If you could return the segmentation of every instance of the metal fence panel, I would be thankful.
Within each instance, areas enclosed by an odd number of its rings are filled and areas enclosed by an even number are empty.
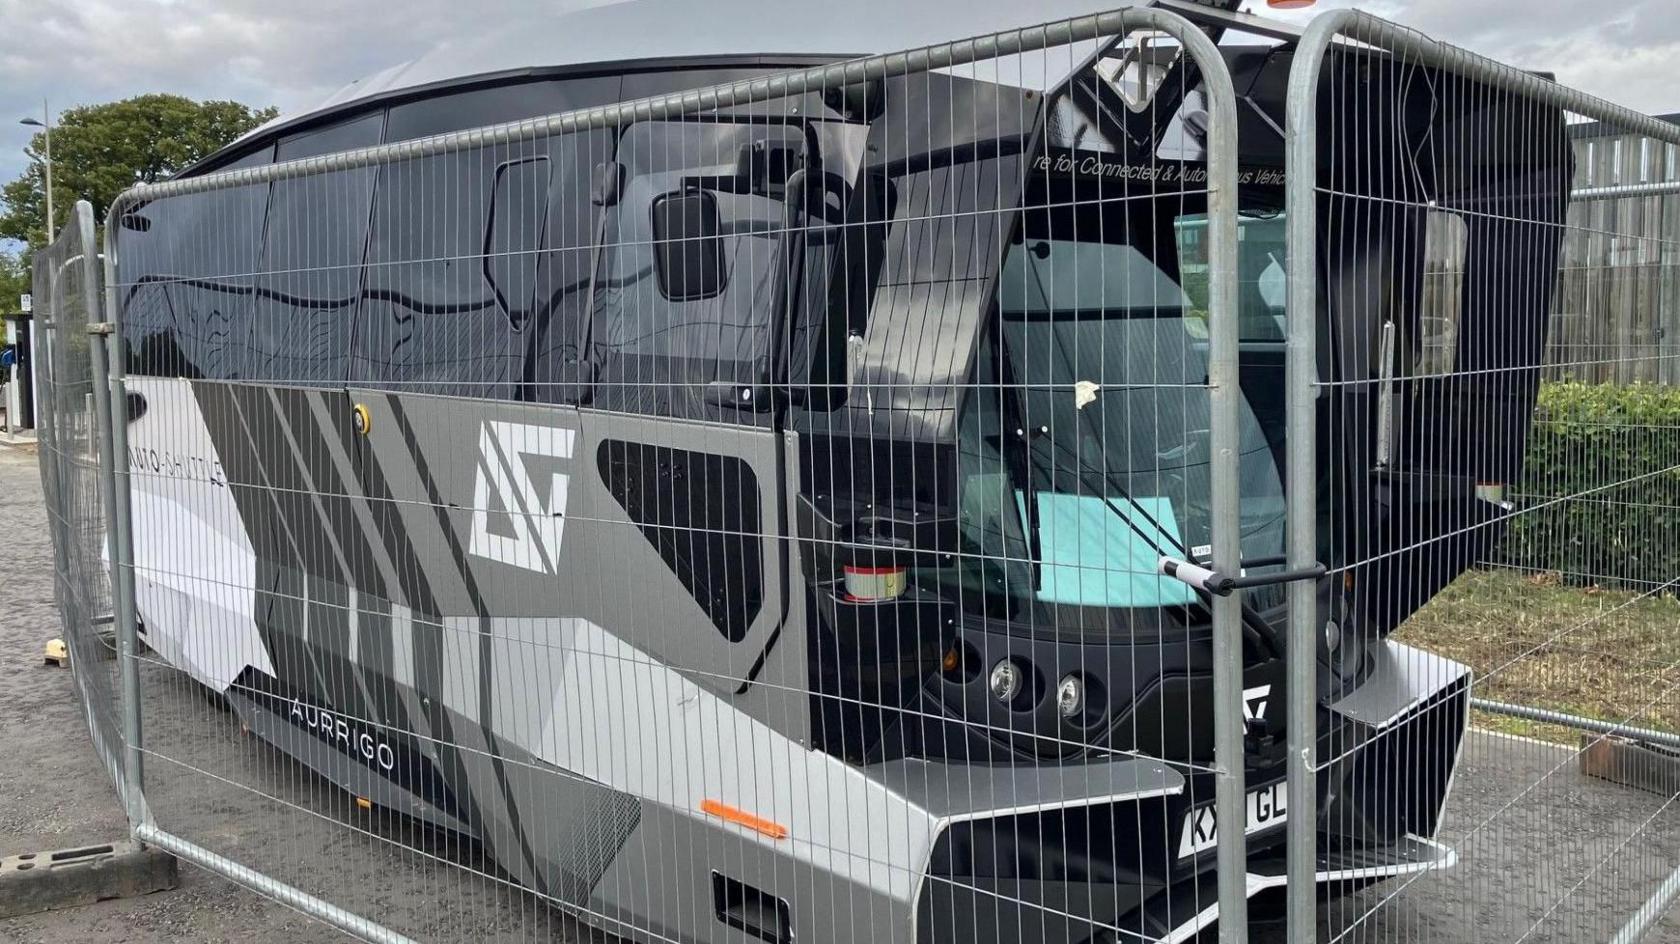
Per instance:
[[[1674,129],[1358,13],[1327,14],[1283,57],[1226,46],[1171,12],[1131,10],[441,135],[424,99],[291,135],[234,169],[131,190],[110,209],[102,280],[87,205],[35,266],[45,298],[42,457],[66,631],[91,729],[141,838],[370,941],[539,939],[596,931],[647,941],[1167,941],[1248,939],[1248,917],[1288,917],[1289,940],[1577,940],[1645,932],[1672,897],[1672,796],[1632,793],[1623,739],[1673,745],[1678,396],[1669,389]],[[117,338],[90,335],[101,289]],[[1230,17],[1174,3],[1213,32]]]
[[[1238,374],[1236,108],[1224,61],[1205,35],[1170,13],[1130,10],[637,103],[392,144],[400,110],[281,142],[273,164],[133,190],[114,205],[106,235],[112,315],[122,334],[112,378],[115,447],[127,455],[115,509],[119,596],[132,599],[144,648],[127,661],[145,724],[141,836],[364,937],[510,939],[561,934],[568,918],[639,940],[1186,940],[1225,913],[1221,936],[1242,940],[1247,895],[1252,851],[1281,843],[1281,718],[1264,707],[1280,668],[1260,606],[1277,605],[1282,486]],[[1244,798],[1250,768],[1270,780]]]
[[[1680,884],[1664,748],[1673,747],[1680,397],[1672,388],[1672,159],[1680,131],[1355,12],[1326,15],[1288,56],[1258,67],[1169,12],[1129,10],[668,96],[431,137],[423,101],[281,139],[270,162],[129,191],[111,210],[102,278],[87,203],[34,269],[44,306],[42,465],[77,692],[138,836],[365,939],[539,939],[595,929],[643,941],[1187,941],[1212,925],[1230,942],[1289,897],[1289,940],[1568,941],[1650,932]],[[1247,116],[1287,118],[1287,164],[1265,122],[1238,123],[1226,58],[1244,62]],[[119,339],[98,334],[101,291]]]
[[[81,201],[55,240],[35,256],[32,272],[38,333],[35,352],[39,369],[38,447],[48,516],[55,552],[55,593],[71,667],[96,752],[120,790],[122,741],[117,698],[108,539],[109,508],[100,463],[110,455],[98,428],[91,348],[104,340],[89,334],[89,327],[101,321],[103,295],[91,206]]]
[[[1625,740],[1669,740],[1675,717],[1675,500],[1680,471],[1680,395],[1670,385],[1676,351],[1659,331],[1674,315],[1670,283],[1678,246],[1660,214],[1667,155],[1680,129],[1356,12],[1338,12],[1316,19],[1297,54],[1289,107],[1291,559],[1325,561],[1331,576],[1320,588],[1298,587],[1292,600],[1292,804],[1316,814],[1291,820],[1295,862],[1349,859],[1372,832],[1414,837],[1442,850],[1432,865],[1397,883],[1292,886],[1292,940],[1606,940],[1639,911],[1641,931],[1661,909],[1639,910],[1676,862],[1675,792]],[[1419,699],[1419,723],[1401,727],[1367,711],[1350,679],[1371,670],[1371,654],[1402,655],[1405,679],[1452,681],[1452,698]],[[1416,797],[1452,789],[1444,815],[1402,804],[1376,816],[1375,796]],[[1318,711],[1355,720],[1326,732],[1310,718]],[[1392,635],[1379,649],[1348,642]],[[1350,764],[1358,751],[1384,762]]]

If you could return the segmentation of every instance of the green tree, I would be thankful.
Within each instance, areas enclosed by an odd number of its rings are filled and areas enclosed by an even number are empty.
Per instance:
[[[30,290],[30,274],[26,259],[21,253],[0,249],[0,313],[15,311],[18,307],[20,296]]]
[[[62,226],[74,201],[84,198],[92,203],[99,223],[115,197],[130,186],[165,179],[275,116],[275,108],[253,109],[236,101],[196,101],[176,95],[149,94],[110,103],[72,108],[61,112],[52,131],[53,195],[57,226]],[[43,165],[36,159],[20,177],[0,188],[0,237],[23,241],[33,249],[46,242]],[[45,134],[36,133],[27,150],[32,157],[45,159]]]

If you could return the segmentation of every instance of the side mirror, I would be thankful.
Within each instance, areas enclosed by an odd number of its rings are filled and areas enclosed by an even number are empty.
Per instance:
[[[652,201],[652,216],[655,272],[659,289],[666,299],[675,302],[692,301],[715,297],[723,291],[727,280],[723,257],[720,214],[715,196],[707,190],[666,193]]]

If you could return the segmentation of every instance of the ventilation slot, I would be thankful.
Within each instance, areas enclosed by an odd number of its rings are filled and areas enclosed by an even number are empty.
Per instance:
[[[793,938],[790,909],[787,902],[737,880],[712,871],[715,916],[718,920],[749,935],[772,944],[792,944]]]

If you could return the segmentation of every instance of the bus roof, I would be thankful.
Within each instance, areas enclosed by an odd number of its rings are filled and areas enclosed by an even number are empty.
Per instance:
[[[537,8],[499,15],[501,21],[473,34],[459,36],[412,60],[396,64],[347,85],[315,107],[281,118],[286,123],[320,112],[379,97],[496,76],[605,64],[631,65],[634,61],[728,57],[838,57],[895,51],[960,38],[953,34],[975,35],[1114,9],[1117,0],[1043,0],[1030,4],[1008,0],[852,0],[840,6],[826,0],[710,0],[703,4],[685,0],[611,0],[563,13]]]

